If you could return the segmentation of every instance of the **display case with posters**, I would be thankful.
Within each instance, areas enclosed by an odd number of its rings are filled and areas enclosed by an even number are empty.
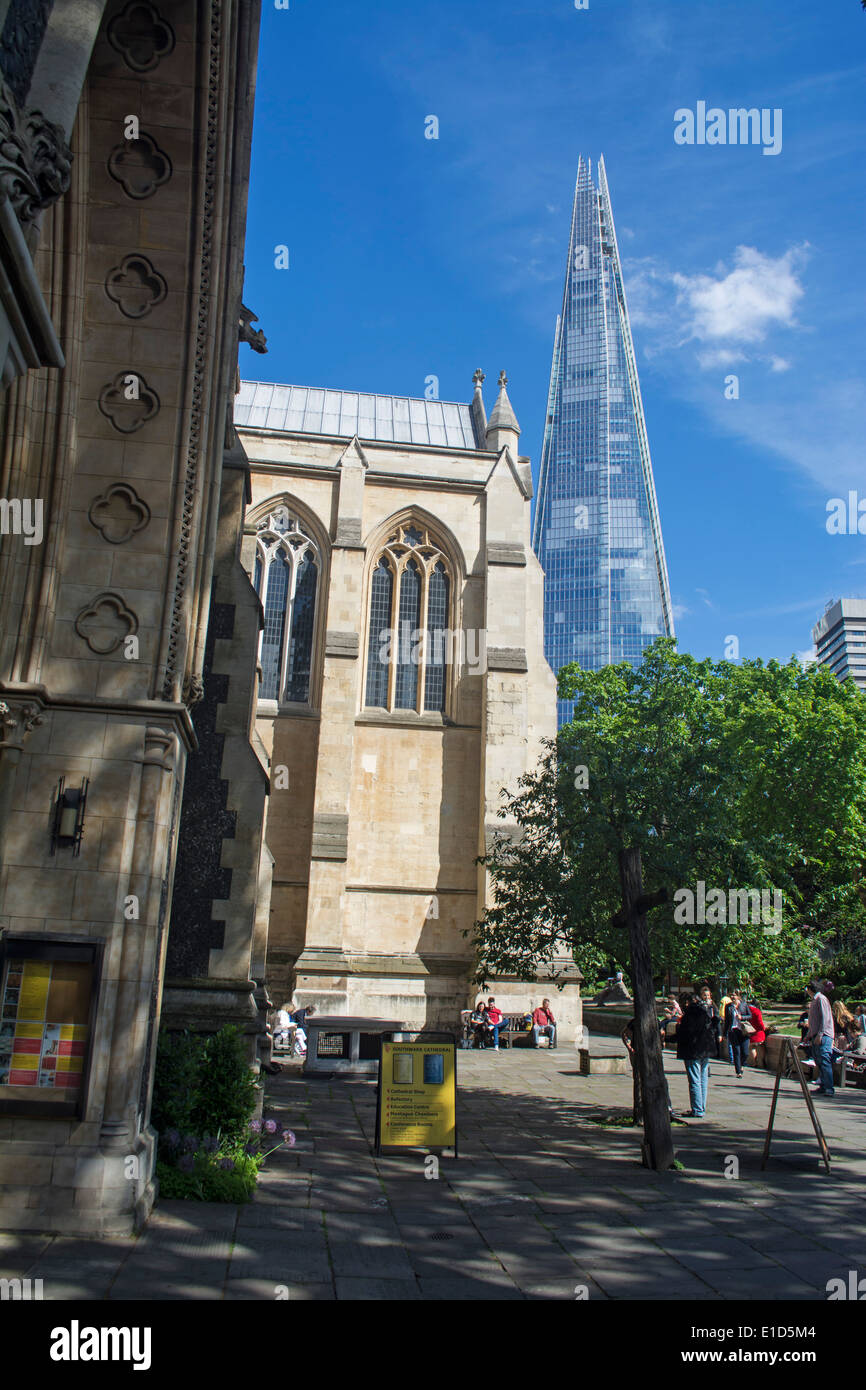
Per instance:
[[[0,937],[0,1113],[78,1115],[83,1114],[101,954],[101,944],[6,936]]]

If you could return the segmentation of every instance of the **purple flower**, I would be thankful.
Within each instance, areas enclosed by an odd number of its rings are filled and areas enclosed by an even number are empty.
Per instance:
[[[235,1163],[233,1159],[225,1157],[219,1161],[219,1167],[226,1171],[233,1171],[235,1167]]]
[[[205,1136],[202,1142],[202,1147],[207,1154],[215,1154],[219,1147],[219,1142],[217,1138],[210,1136]]]
[[[187,1135],[183,1137],[182,1146],[183,1152],[187,1154],[193,1153],[199,1148],[199,1141],[197,1136],[193,1135]]]
[[[257,1154],[258,1150],[258,1143],[250,1141],[244,1147],[244,1153],[248,1156],[253,1156]]]
[[[262,1124],[260,1120],[250,1120],[248,1127],[251,1132],[257,1134],[261,1132]]]
[[[164,1139],[167,1147],[171,1149],[176,1149],[180,1146],[181,1138],[179,1131],[173,1128],[165,1131]]]
[[[182,1154],[178,1160],[177,1166],[179,1170],[185,1173],[193,1173],[195,1164],[194,1157],[190,1154]]]
[[[283,1142],[289,1145],[290,1147],[295,1145],[296,1141],[296,1136],[291,1130],[284,1130],[282,1133]]]
[[[276,1134],[277,1126],[275,1121],[270,1119],[264,1122],[264,1129],[269,1134]]]

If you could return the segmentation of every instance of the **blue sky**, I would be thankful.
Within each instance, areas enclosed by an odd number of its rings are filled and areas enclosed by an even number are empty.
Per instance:
[[[560,307],[577,156],[604,154],[625,277],[681,649],[721,659],[727,637],[736,636],[741,657],[785,657],[810,650],[812,625],[831,597],[866,596],[866,535],[829,535],[827,501],[859,489],[866,531],[866,177],[866,17],[857,0],[592,0],[585,11],[569,0],[504,0],[468,7],[463,0],[291,0],[285,10],[263,0],[244,293],[268,338],[268,356],[242,352],[242,375],[262,380],[420,396],[434,374],[443,400],[469,400],[474,368],[485,369],[488,411],[502,367],[537,477],[555,318]],[[766,156],[759,145],[676,145],[674,111],[710,107],[782,108],[782,151]],[[289,270],[274,268],[276,245],[289,246]],[[739,399],[725,399],[725,378],[738,376]],[[439,140],[424,138],[429,115],[439,117]]]

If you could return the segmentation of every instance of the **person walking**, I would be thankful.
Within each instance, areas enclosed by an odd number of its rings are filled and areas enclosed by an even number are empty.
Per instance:
[[[729,1063],[732,1067],[734,1063],[732,1044],[726,1033],[725,1022],[727,1008],[731,1001],[730,994],[724,994],[719,1003],[720,1027],[720,1036],[719,1059],[723,1060],[725,1052]]]
[[[724,1033],[729,1042],[736,1076],[741,1078],[749,1050],[749,1040],[753,1026],[749,1008],[739,990],[732,990],[731,999],[725,1010]]]
[[[704,1118],[706,1111],[710,1057],[716,1053],[716,1035],[712,1019],[696,994],[682,996],[683,1012],[677,1031],[677,1058],[684,1061],[689,1085],[691,1108],[686,1114],[688,1118]]]
[[[835,1029],[830,1002],[825,991],[831,987],[827,981],[819,982],[811,979],[806,989],[810,999],[809,1018],[809,1030],[806,1040],[811,1049],[811,1053],[818,1066],[820,1084],[812,1089],[812,1093],[831,1097],[835,1095],[832,1058]]]
[[[700,1001],[712,1019],[716,1041],[716,1058],[721,1059],[720,1047],[722,1032],[722,1020],[718,1009],[715,1004],[710,986],[706,985],[700,989]]]

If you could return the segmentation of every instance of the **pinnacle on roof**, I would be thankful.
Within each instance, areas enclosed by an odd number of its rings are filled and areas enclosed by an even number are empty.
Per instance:
[[[515,414],[507,393],[506,387],[508,379],[506,373],[502,371],[499,378],[499,394],[487,426],[488,432],[495,430],[511,430],[519,435],[521,431]]]

